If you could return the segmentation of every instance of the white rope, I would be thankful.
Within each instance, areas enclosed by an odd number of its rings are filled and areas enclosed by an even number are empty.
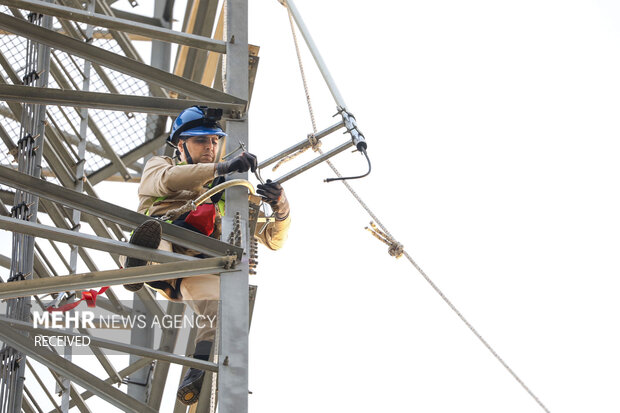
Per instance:
[[[287,7],[288,16],[293,38],[299,65],[306,98],[313,129],[313,134],[308,134],[308,145],[292,154],[281,159],[271,168],[274,172],[283,164],[294,159],[305,152],[311,147],[312,147],[314,151],[320,151],[321,142],[316,139],[315,136],[317,129],[313,109],[305,74],[297,39],[292,16],[289,8]]]
[[[422,269],[413,259],[403,247],[400,251],[418,271],[436,292],[453,311],[465,324],[470,330],[514,378],[527,392],[545,412],[551,413],[540,400],[517,375],[480,334]],[[302,61],[291,13],[289,8],[287,7],[288,14],[294,41],[308,106],[313,127],[314,135],[317,132],[315,120],[310,98]],[[349,191],[389,239],[391,241],[401,246],[382,223],[379,219],[346,180],[341,180],[342,183]],[[325,160],[336,175],[341,179],[342,176],[330,160]],[[318,153],[323,154],[322,150],[318,148]]]
[[[293,38],[297,56],[304,88],[306,98],[312,124],[313,129],[313,133],[316,134],[317,130],[316,123],[313,110],[310,96],[304,69],[300,51],[297,38],[292,15],[290,8],[286,5],[288,16]]]

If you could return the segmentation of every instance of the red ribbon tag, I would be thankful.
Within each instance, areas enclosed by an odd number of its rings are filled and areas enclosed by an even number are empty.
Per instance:
[[[98,291],[91,289],[86,291],[82,291],[82,299],[72,303],[66,304],[57,308],[49,307],[47,308],[47,312],[60,311],[64,312],[73,309],[79,305],[82,301],[86,301],[88,307],[96,307],[96,297],[101,294],[105,293],[110,286],[105,286],[107,287],[103,287]]]

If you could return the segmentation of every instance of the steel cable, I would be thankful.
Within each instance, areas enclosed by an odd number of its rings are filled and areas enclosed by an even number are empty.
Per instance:
[[[509,373],[526,391],[545,412],[551,413],[542,402],[513,370],[499,355],[447,297],[441,290],[412,258],[407,251],[403,249],[403,253],[411,264],[423,277],[444,301],[469,329],[482,343]],[[316,125],[313,112],[302,60],[294,27],[291,13],[289,8],[287,7],[288,14],[296,50],[299,65],[313,128],[313,132],[316,134]],[[363,200],[346,180],[341,180],[342,183],[385,234],[395,241],[395,239],[377,216]],[[338,177],[342,178],[341,174],[330,160],[326,160],[327,164]],[[318,151],[322,154],[320,147]]]

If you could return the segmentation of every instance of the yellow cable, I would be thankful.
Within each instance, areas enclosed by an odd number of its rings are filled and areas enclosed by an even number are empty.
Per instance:
[[[235,179],[233,180],[227,181],[209,190],[202,195],[194,201],[196,206],[200,205],[212,196],[228,188],[235,186],[243,186],[249,189],[249,190],[252,195],[257,195],[253,186],[249,181],[242,179]]]

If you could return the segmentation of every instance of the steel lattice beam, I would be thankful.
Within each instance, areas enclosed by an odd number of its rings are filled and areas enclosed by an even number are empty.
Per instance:
[[[200,49],[211,50],[220,53],[226,53],[226,46],[225,42],[187,33],[180,32],[118,17],[111,17],[103,14],[95,13],[90,13],[81,9],[78,9],[35,0],[0,0],[0,4],[17,7],[21,9],[33,10],[37,12],[103,27],[110,29],[144,36],[153,39],[180,44]]]
[[[113,69],[128,75],[133,76],[183,94],[194,99],[227,103],[246,105],[247,101],[200,84],[171,74],[167,72],[105,50],[43,28],[35,26],[24,20],[0,13],[0,28],[49,46],[83,58],[90,61]]]
[[[30,296],[36,294],[49,294],[67,291],[88,289],[112,285],[144,282],[177,278],[182,278],[205,274],[218,274],[235,270],[230,268],[237,261],[235,256],[227,256],[180,262],[175,262],[148,266],[123,269],[102,271],[56,277],[26,280],[0,284],[0,299],[4,299]]]
[[[220,315],[221,349],[218,398],[218,412],[223,413],[248,413],[248,354],[249,308],[248,298],[249,280],[249,269],[246,263],[242,262],[235,271],[220,279],[220,289],[221,311]],[[227,38],[234,36],[235,42],[229,42],[226,65],[226,91],[237,96],[247,99],[249,92],[248,37],[248,0],[228,0],[226,18]],[[239,214],[242,223],[242,239],[249,241],[248,215],[249,211],[248,198],[245,192],[234,187],[226,189],[226,215],[222,220],[223,233],[227,234],[234,227],[233,216]],[[236,140],[248,146],[248,120],[238,122],[227,122],[227,131],[235,140],[229,139],[226,145],[227,153],[232,152],[237,145]],[[198,412],[207,411],[204,398],[198,404]]]
[[[109,203],[42,180],[34,178],[6,167],[0,167],[0,183],[30,192],[36,195],[88,213],[119,224],[134,228],[151,218],[133,211],[122,208],[115,204]],[[221,255],[236,254],[241,257],[243,250],[232,245],[162,221],[163,237],[173,243],[187,247],[209,255]]]
[[[126,377],[130,375],[136,371],[141,369],[151,363],[153,359],[147,358],[141,358],[124,369],[118,372],[121,377]],[[91,391],[87,390],[81,394],[78,394],[78,396],[82,401],[86,400],[94,395]],[[103,380],[107,383],[113,384],[118,382],[110,378]],[[70,404],[70,408],[74,406],[76,397],[74,396]],[[53,411],[48,412],[51,413],[58,413]]]
[[[188,107],[196,105],[206,105],[223,109],[225,118],[233,118],[232,113],[243,108],[243,104],[229,104],[217,102],[210,100],[194,100],[172,99],[147,96],[140,96],[82,91],[32,87],[17,85],[0,84],[0,97],[5,101],[25,103],[34,103],[64,106],[69,106],[128,112],[135,112],[174,116]]]
[[[161,360],[172,363],[214,372],[218,372],[218,365],[214,363],[190,357],[176,355],[169,352],[147,348],[119,342],[89,335],[90,345],[111,350],[138,355],[151,359]],[[79,333],[68,332],[64,329],[60,330],[59,329],[45,328],[40,327],[34,328],[31,323],[15,320],[0,315],[0,325],[5,324],[13,330],[15,329],[24,330],[34,334],[40,334],[54,336],[60,335],[76,337],[77,336],[83,336]]]
[[[6,328],[0,328],[0,338],[12,347],[43,364],[56,371],[65,377],[85,388],[89,389],[96,395],[121,409],[125,412],[146,413],[157,413],[156,411],[143,403],[141,403],[83,369],[51,351],[41,347],[35,347],[32,340],[11,328],[4,322],[0,322]]]
[[[103,238],[87,234],[61,228],[54,227],[12,218],[0,216],[0,229],[48,239],[58,241],[72,245],[78,245],[84,248],[90,248],[155,262],[170,262],[194,260],[197,258],[181,254],[138,246],[115,240]]]
[[[159,136],[144,143],[131,150],[120,158],[126,165],[131,165],[150,153],[154,152],[163,146],[167,134]],[[88,175],[88,180],[94,185],[113,176],[116,172],[113,164],[109,164]]]

